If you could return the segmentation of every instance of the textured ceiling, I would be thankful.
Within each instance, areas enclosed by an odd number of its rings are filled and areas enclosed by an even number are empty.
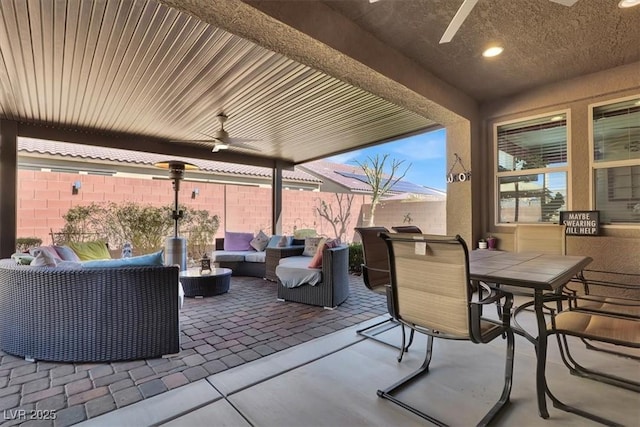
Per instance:
[[[489,100],[518,93],[541,85],[640,61],[640,6],[627,9],[617,8],[618,0],[578,0],[574,6],[567,7],[548,0],[479,0],[450,43],[439,44],[440,38],[463,0],[381,0],[372,4],[367,0],[330,0],[323,3],[345,16],[386,44],[397,50],[437,76],[480,101]],[[482,50],[493,44],[501,44],[505,49],[502,55],[491,59],[481,57]]]

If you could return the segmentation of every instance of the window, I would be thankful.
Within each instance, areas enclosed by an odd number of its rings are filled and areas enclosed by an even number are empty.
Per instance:
[[[496,144],[496,180],[498,199],[497,222],[502,223],[559,223],[559,210],[566,210],[568,165],[567,146],[567,113],[561,113],[510,123],[497,125]]]
[[[593,107],[592,114],[592,120],[593,150],[592,154],[593,168],[593,181],[595,209],[600,211],[601,223],[640,223],[640,96],[622,101]]]

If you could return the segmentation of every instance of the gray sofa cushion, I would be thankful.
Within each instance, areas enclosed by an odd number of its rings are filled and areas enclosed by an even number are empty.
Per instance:
[[[276,275],[283,285],[288,288],[292,288],[300,286],[304,284],[315,285],[322,281],[322,269],[313,269],[308,267],[311,261],[311,257],[305,256],[293,256],[281,259],[279,264],[276,268]]]
[[[265,263],[266,261],[266,252],[264,251],[260,251],[262,252],[257,252],[247,253],[244,260],[245,262],[260,263]]]

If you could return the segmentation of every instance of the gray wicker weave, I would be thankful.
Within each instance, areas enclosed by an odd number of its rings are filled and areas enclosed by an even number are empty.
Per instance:
[[[185,297],[206,297],[219,295],[228,292],[230,285],[232,271],[225,268],[214,268],[208,273],[201,275],[198,270],[185,271],[180,273],[180,281],[183,287]]]
[[[327,308],[335,308],[347,299],[349,295],[349,276],[348,272],[349,254],[349,248],[346,246],[341,246],[336,248],[324,249],[323,255],[322,276],[322,282],[313,286],[309,285],[304,285],[293,288],[286,288],[278,279],[278,288],[277,295],[279,299],[313,305],[321,306]]]
[[[144,267],[67,269],[44,267],[19,266],[12,260],[0,260],[0,349],[17,356],[42,360],[69,362],[97,362],[151,358],[179,352],[178,293],[178,278],[179,270],[177,266],[152,266]]]

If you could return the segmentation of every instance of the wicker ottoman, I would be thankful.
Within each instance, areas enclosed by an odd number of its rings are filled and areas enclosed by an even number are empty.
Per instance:
[[[180,273],[180,281],[183,287],[185,296],[190,297],[205,297],[219,295],[228,292],[232,273],[232,269],[222,268],[212,268],[211,273],[200,274],[199,269],[191,269]]]

